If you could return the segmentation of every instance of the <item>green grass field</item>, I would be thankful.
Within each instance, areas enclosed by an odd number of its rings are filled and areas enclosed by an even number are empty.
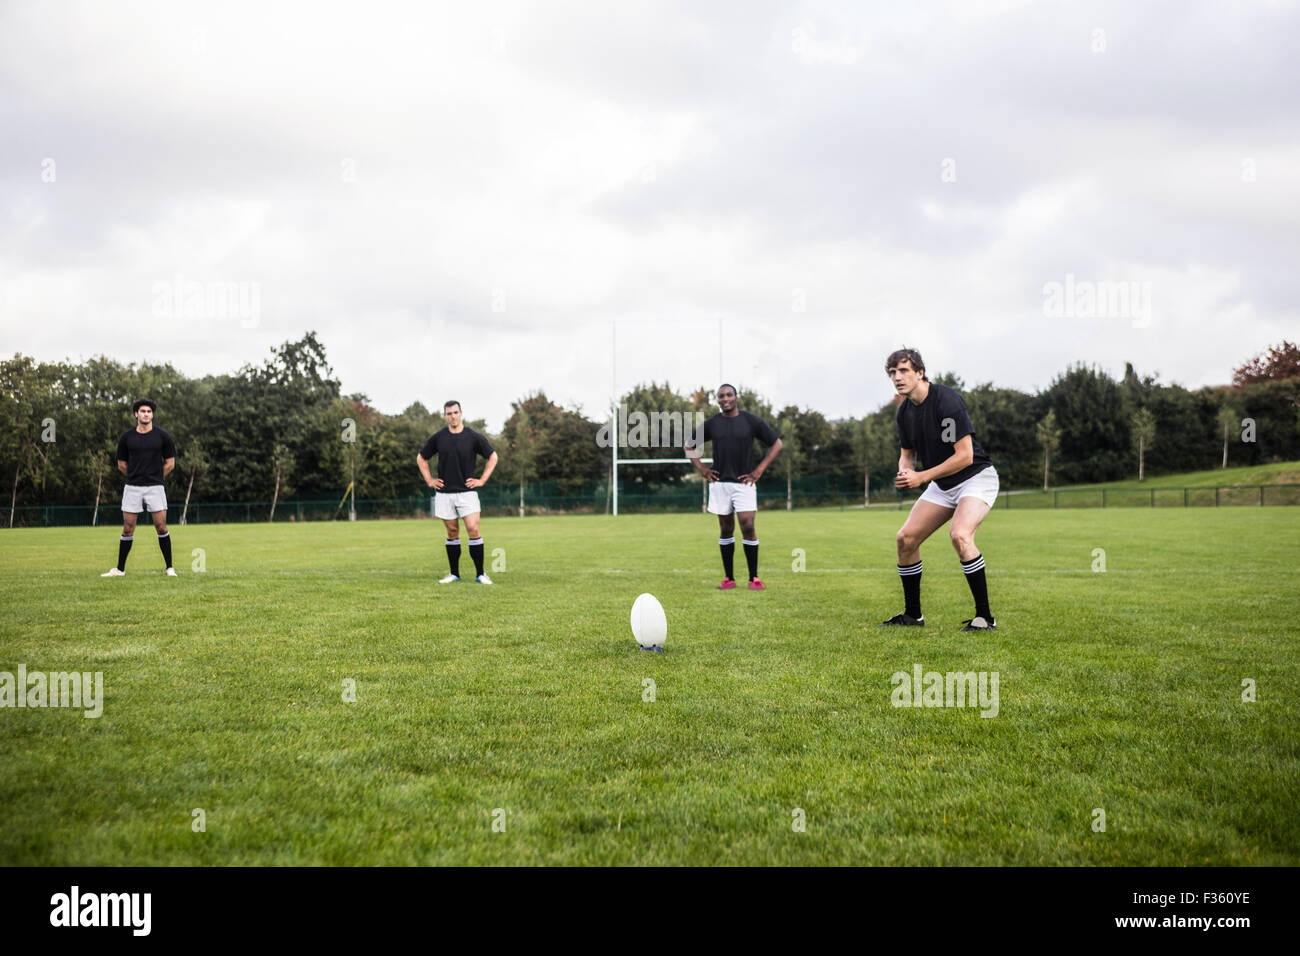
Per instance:
[[[0,709],[0,864],[1230,864],[1300,864],[1300,655],[1298,651],[1300,510],[1239,509],[993,512],[980,535],[999,630],[991,636],[958,632],[970,596],[945,534],[925,545],[925,632],[875,627],[901,607],[892,538],[903,515],[892,511],[761,513],[764,593],[720,592],[715,520],[701,515],[484,519],[487,550],[505,549],[495,586],[435,584],[445,569],[440,526],[424,521],[173,527],[180,578],[165,579],[152,530],[139,530],[125,579],[100,579],[116,555],[116,529],[13,530],[0,536],[0,671],[103,671],[106,702],[98,720],[69,709]],[[999,710],[891,707],[891,674],[923,670],[998,672]],[[667,654],[637,651],[627,613],[641,591],[657,594],[669,613]],[[1257,702],[1242,702],[1244,678],[1256,681]],[[205,572],[191,570],[193,548],[204,549]],[[792,571],[793,549],[804,549],[806,572]],[[205,811],[206,833],[192,830],[193,809]],[[344,680],[356,681],[356,703],[343,701]],[[1094,832],[1094,808],[1105,810],[1106,831]]]

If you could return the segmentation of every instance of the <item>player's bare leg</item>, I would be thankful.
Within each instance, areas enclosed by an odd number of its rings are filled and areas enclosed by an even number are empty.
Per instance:
[[[718,518],[719,522],[719,543],[725,574],[724,581],[719,585],[718,590],[729,590],[735,588],[734,575],[734,553],[735,547],[734,536],[735,514],[719,514]]]
[[[950,530],[950,538],[962,562],[968,562],[979,554],[974,542],[975,534],[990,509],[985,502],[971,495],[959,499],[957,510],[952,515],[952,522]]]
[[[449,573],[438,583],[445,584],[452,583],[459,580],[459,560],[461,552],[461,544],[459,538],[459,518],[443,519],[446,531],[446,549],[449,566]]]
[[[149,513],[157,534],[160,548],[164,558],[166,567],[166,575],[171,576],[177,576],[172,563],[172,553],[171,542],[166,522],[166,510],[162,510]]]
[[[919,546],[953,516],[953,510],[919,498],[914,504],[908,518],[896,536],[898,562],[899,566],[910,566],[920,561]]]
[[[995,629],[995,623],[989,604],[983,558],[975,544],[975,533],[991,508],[988,504],[972,495],[968,495],[960,499],[952,520],[950,538],[957,552],[975,603],[975,616],[964,622],[963,630],[974,631]]]
[[[748,569],[750,590],[765,590],[764,585],[758,577],[758,547],[759,543],[755,529],[756,512],[755,511],[737,512]]]
[[[919,549],[922,543],[952,517],[954,510],[918,498],[896,538],[898,561],[898,569],[904,592],[905,611],[882,623],[891,626],[924,626],[924,618],[920,604],[920,587],[922,566]]]

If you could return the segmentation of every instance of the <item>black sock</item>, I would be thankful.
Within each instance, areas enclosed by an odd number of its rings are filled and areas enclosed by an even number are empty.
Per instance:
[[[730,580],[734,580],[734,552],[735,540],[733,536],[726,538],[719,538],[719,543],[723,566],[726,579]]]
[[[984,562],[981,554],[977,554],[972,560],[960,562],[975,603],[975,614],[989,622],[993,622],[993,616],[989,606]]]
[[[475,565],[476,571],[476,576],[482,576],[484,573],[484,546],[482,538],[475,538],[468,541],[470,555]]]
[[[905,613],[909,616],[919,620],[923,617],[920,600],[921,579],[923,567],[919,559],[915,564],[907,566],[898,565],[898,571],[904,592],[905,604]]]
[[[119,544],[118,570],[124,572],[125,568],[125,564],[134,538],[130,536],[121,536]]]
[[[166,563],[167,568],[172,568],[172,550],[169,532],[165,532],[158,536],[159,545]]]
[[[457,538],[446,541],[446,549],[450,572],[453,576],[459,576],[459,562],[461,551],[460,540]]]
[[[751,581],[757,579],[758,575],[758,540],[750,541],[742,539],[743,541],[745,555],[748,566],[749,577]]]

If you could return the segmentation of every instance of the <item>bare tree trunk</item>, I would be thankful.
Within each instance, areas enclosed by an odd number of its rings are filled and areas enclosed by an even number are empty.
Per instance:
[[[1222,468],[1226,469],[1228,458],[1228,428],[1225,423],[1223,447]]]
[[[1049,479],[1050,457],[1050,449],[1045,447],[1044,472],[1044,477],[1043,490],[1045,491],[1049,490]]]
[[[103,472],[101,470],[98,475],[96,496],[94,509],[92,517],[92,527],[96,527],[98,511],[101,497]]]
[[[187,512],[197,467],[192,467],[187,487],[187,491],[180,522],[182,526],[186,525],[187,519]]]
[[[1139,438],[1139,480],[1140,482],[1144,480],[1144,437],[1140,433]]]
[[[519,494],[519,506],[518,513],[520,518],[525,517],[525,495],[524,482],[521,475]]]
[[[275,485],[273,493],[273,499],[271,505],[269,522],[273,522],[275,509],[278,499],[278,491],[280,483],[280,466],[277,462],[276,468]]]
[[[16,504],[16,495],[21,469],[21,464],[16,469],[11,498],[11,509],[9,519],[9,527],[12,528],[14,527]]]
[[[787,471],[787,511],[792,511],[792,476],[790,471]]]
[[[869,491],[869,466],[868,468],[864,462],[864,506],[868,508],[870,504]]]
[[[351,479],[350,486],[351,492],[351,496],[349,516],[350,521],[356,521],[355,473],[355,448],[353,445],[350,456]]]

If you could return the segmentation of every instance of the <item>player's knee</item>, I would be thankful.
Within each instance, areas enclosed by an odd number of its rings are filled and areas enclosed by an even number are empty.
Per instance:
[[[902,552],[914,550],[920,543],[915,536],[907,532],[906,529],[900,529],[896,536],[896,542],[898,550]]]
[[[973,543],[974,535],[973,529],[962,527],[954,527],[950,529],[950,538],[954,546],[959,550],[970,547]]]

